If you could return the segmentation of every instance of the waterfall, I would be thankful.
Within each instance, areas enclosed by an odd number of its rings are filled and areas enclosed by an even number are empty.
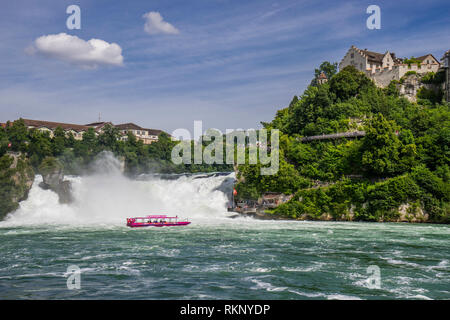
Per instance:
[[[110,225],[125,224],[126,218],[154,214],[178,215],[179,217],[205,221],[227,217],[228,196],[231,192],[234,180],[234,173],[209,174],[169,175],[155,175],[149,174],[140,176],[136,179],[130,179],[123,174],[120,169],[120,163],[111,153],[104,153],[93,165],[88,175],[65,177],[72,182],[74,200],[73,204],[60,204],[56,193],[50,190],[44,190],[39,187],[42,177],[37,175],[27,200],[21,202],[19,208],[14,212],[9,214],[0,226],[35,225],[49,224]]]

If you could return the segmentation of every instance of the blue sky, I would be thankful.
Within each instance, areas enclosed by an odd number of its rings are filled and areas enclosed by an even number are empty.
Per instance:
[[[431,52],[438,60],[450,46],[450,1],[431,0],[414,3],[407,1],[282,1],[252,0],[248,1],[212,0],[117,1],[107,0],[74,1],[54,0],[27,1],[16,0],[2,3],[0,14],[0,122],[20,117],[82,124],[96,121],[100,112],[102,120],[116,123],[133,122],[145,127],[165,129],[169,132],[177,128],[188,128],[192,133],[194,120],[202,120],[204,129],[212,127],[221,129],[258,128],[260,121],[270,121],[277,110],[288,105],[293,96],[301,94],[313,77],[314,69],[323,61],[339,62],[351,45],[379,52],[392,51],[400,57],[420,56]],[[88,68],[65,57],[39,53],[38,38],[62,33],[78,37],[81,42],[99,38],[108,45],[114,43],[120,46],[122,63],[108,63]],[[158,12],[164,21],[174,28],[171,32],[150,33],[143,29],[147,19],[142,16],[149,12]],[[366,9],[371,3],[381,7],[381,30],[366,29]],[[66,26],[66,8],[73,3],[81,8],[81,30],[69,30]]]

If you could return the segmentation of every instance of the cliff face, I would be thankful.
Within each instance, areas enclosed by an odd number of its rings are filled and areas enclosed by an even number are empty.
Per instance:
[[[440,84],[423,83],[421,80],[424,75],[416,74],[408,74],[410,75],[405,75],[397,85],[400,94],[405,97],[412,102],[417,102],[418,94],[421,88],[425,88],[427,90],[432,92],[437,95],[441,89],[442,85]]]
[[[9,213],[17,209],[19,205],[19,202],[26,199],[34,181],[34,172],[25,156],[18,153],[8,153],[1,157],[0,158],[0,221]]]
[[[56,159],[52,158],[46,158],[40,166],[40,170],[43,178],[43,182],[39,186],[45,190],[49,189],[58,194],[60,204],[61,203],[67,204],[73,202],[72,193],[72,186],[70,181],[64,180],[64,175],[63,171],[62,166]]]

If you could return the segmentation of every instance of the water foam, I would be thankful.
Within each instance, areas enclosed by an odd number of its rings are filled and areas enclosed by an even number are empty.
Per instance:
[[[78,177],[66,177],[72,184],[75,201],[71,205],[59,203],[57,194],[50,190],[44,190],[38,186],[43,178],[38,174],[31,189],[27,200],[20,203],[19,209],[7,216],[0,226],[6,227],[13,226],[50,224],[109,225],[124,224],[125,218],[155,214],[177,215],[183,218],[207,220],[225,218],[227,214],[228,197],[222,190],[227,182],[234,180],[234,173],[223,175],[186,175],[178,176],[174,179],[166,179],[156,175],[147,175],[137,179],[130,179],[121,172],[119,161],[109,153],[104,153],[94,164],[90,174]]]

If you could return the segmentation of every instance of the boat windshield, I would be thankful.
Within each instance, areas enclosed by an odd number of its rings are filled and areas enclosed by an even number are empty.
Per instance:
[[[143,223],[158,224],[177,223],[179,219],[178,220],[178,216],[174,217],[158,216],[153,217],[151,216],[147,216],[149,217],[133,218],[133,222],[138,223]],[[187,219],[183,219],[185,220],[179,220],[182,221],[187,221]],[[132,220],[128,220],[126,221],[130,221]]]

